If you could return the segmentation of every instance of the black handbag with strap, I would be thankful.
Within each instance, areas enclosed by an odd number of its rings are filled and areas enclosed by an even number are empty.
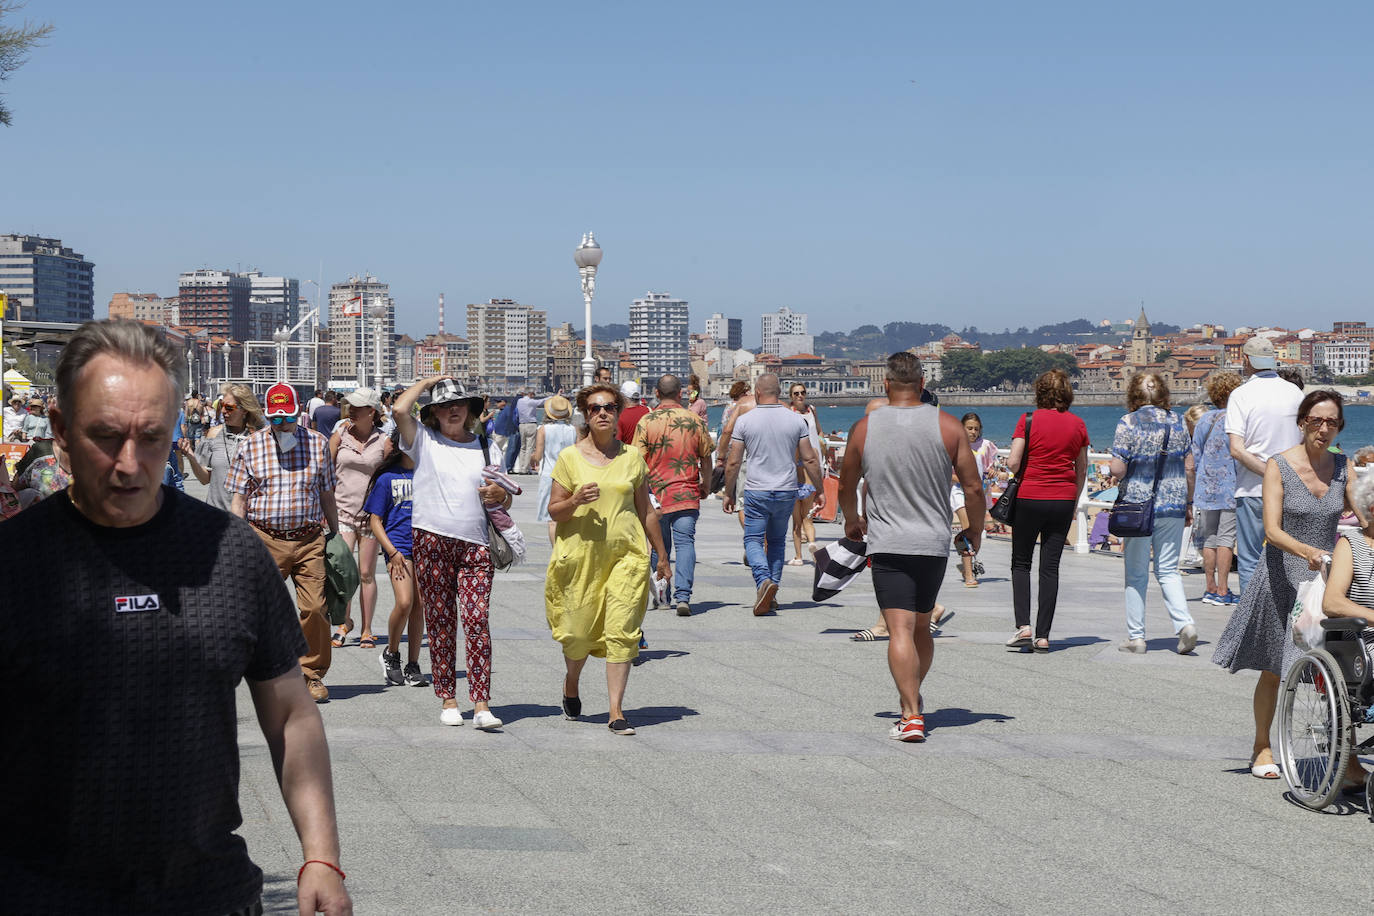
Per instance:
[[[1030,449],[1031,416],[1029,412],[1023,415],[1025,422],[1025,436],[1026,444],[1021,465],[1016,473],[1008,482],[1004,490],[988,513],[993,519],[1004,524],[1013,524],[1014,511],[1022,473],[1028,465]]]
[[[1171,432],[1171,426],[1167,426],[1162,446],[1156,461],[1151,495],[1148,500],[1137,502],[1129,502],[1123,499],[1126,491],[1126,480],[1122,481],[1117,499],[1113,506],[1109,520],[1108,529],[1111,534],[1120,537],[1138,537],[1151,535],[1153,531],[1154,507]],[[1169,417],[1172,422],[1172,412],[1168,411]],[[1128,468],[1127,479],[1130,476]]]

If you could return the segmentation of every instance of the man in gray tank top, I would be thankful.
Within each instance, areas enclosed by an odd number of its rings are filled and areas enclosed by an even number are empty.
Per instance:
[[[953,473],[964,488],[969,526],[955,537],[961,552],[975,553],[980,546],[986,507],[978,467],[959,420],[922,401],[923,381],[921,363],[912,353],[900,352],[888,357],[885,384],[888,401],[855,424],[849,436],[841,472],[839,497],[847,538],[867,541],[876,597],[889,632],[888,663],[901,699],[901,718],[888,735],[901,741],[924,741],[920,688],[934,658],[930,618],[946,568],[950,547],[949,482]],[[858,491],[862,480],[867,489],[862,516],[858,510]]]

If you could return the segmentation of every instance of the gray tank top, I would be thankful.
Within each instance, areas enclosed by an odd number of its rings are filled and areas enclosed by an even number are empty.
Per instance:
[[[861,467],[868,489],[864,512],[868,520],[868,552],[920,556],[948,556],[951,542],[950,488],[953,468],[939,430],[940,409],[930,405],[898,407],[888,405],[869,414]]]

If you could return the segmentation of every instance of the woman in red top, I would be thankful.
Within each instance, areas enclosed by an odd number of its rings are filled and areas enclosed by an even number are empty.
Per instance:
[[[1019,471],[1020,483],[1012,519],[1011,574],[1017,634],[1005,644],[1011,648],[1046,652],[1057,601],[1059,564],[1086,475],[1089,438],[1083,419],[1067,411],[1073,400],[1073,391],[1067,373],[1056,368],[1040,375],[1034,383],[1036,410],[1020,418],[1013,434],[1008,464]],[[1038,611],[1033,636],[1030,621],[1030,573],[1032,557],[1037,539],[1040,543]],[[1029,447],[1026,432],[1027,415],[1031,421]]]

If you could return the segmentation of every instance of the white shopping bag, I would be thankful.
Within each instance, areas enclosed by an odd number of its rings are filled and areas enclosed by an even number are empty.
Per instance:
[[[1325,617],[1322,607],[1331,557],[1324,554],[1320,571],[1314,578],[1299,587],[1291,616],[1291,628],[1293,641],[1299,648],[1308,649],[1320,648],[1324,643],[1324,632],[1321,627],[1321,622]]]

